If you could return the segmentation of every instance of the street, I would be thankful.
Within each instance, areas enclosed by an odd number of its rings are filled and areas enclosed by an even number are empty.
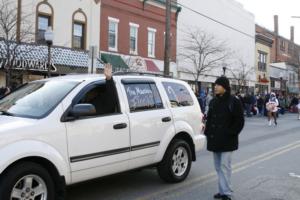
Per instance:
[[[268,127],[266,118],[259,117],[247,118],[245,127],[240,137],[240,149],[234,153],[233,162],[233,173],[232,182],[234,190],[234,200],[300,200],[300,122],[294,114],[287,114],[279,118],[277,127]],[[197,162],[193,163],[192,169],[186,181],[179,184],[167,184],[161,181],[154,169],[149,169],[124,173],[72,186],[67,189],[68,196],[67,200],[163,200],[212,200],[214,195],[217,191],[217,183],[211,153],[204,150],[197,155]]]

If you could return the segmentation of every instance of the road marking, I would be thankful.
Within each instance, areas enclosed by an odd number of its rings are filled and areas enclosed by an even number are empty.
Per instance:
[[[175,185],[165,189],[140,197],[139,197],[134,200],[140,200],[157,199],[157,197],[162,195],[165,193],[171,193],[171,195],[167,197],[165,197],[169,199],[171,197],[173,198],[177,196],[177,197],[187,192],[205,184],[217,180],[217,177],[215,172],[213,172],[209,173],[209,174],[189,180],[177,185]],[[300,148],[300,140],[297,141],[287,145],[265,153],[251,158],[241,162],[237,163],[232,166],[232,172],[233,174],[241,171],[251,167],[260,163],[271,159],[298,148]],[[186,189],[182,190],[184,188],[182,187],[187,187]]]
[[[299,178],[300,180],[300,175],[298,175],[294,173],[289,173],[289,176],[295,178]]]

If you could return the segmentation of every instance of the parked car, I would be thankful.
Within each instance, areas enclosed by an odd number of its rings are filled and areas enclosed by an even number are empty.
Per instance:
[[[110,84],[104,77],[97,75],[72,75],[36,81],[26,84],[0,100],[0,200],[24,199],[45,200],[64,199],[64,187],[68,185],[125,171],[150,166],[156,166],[160,177],[167,182],[181,182],[188,176],[192,161],[196,161],[196,152],[204,147],[205,137],[202,133],[202,115],[197,99],[190,88],[185,82],[168,78],[148,76],[122,75],[115,75]]]

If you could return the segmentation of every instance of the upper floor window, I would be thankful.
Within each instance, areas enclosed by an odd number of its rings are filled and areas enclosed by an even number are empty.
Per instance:
[[[84,46],[85,30],[85,25],[82,23],[78,22],[74,22],[73,27],[73,48],[82,49],[86,48]]]
[[[285,48],[285,42],[286,41],[282,40],[280,42],[280,49],[283,51],[285,51],[286,46]]]
[[[259,53],[258,60],[258,70],[261,71],[265,72],[266,71],[267,61],[267,53],[261,51],[257,52]]]
[[[86,14],[80,9],[79,9],[73,14],[72,33],[72,47],[78,49],[86,49],[86,41],[87,33],[86,35],[87,19]]]
[[[294,45],[290,43],[288,46],[288,53],[292,55],[294,50]]]
[[[39,43],[45,43],[45,33],[49,26],[51,26],[51,17],[46,15],[39,14],[38,19],[38,24],[37,41]]]
[[[48,2],[44,1],[37,5],[36,24],[36,42],[40,44],[44,44],[46,43],[45,38],[45,33],[48,28],[49,27],[53,27],[53,15],[54,13],[53,8]]]
[[[108,19],[109,21],[108,40],[108,44],[110,52],[111,51],[117,51],[118,49],[118,27],[119,19],[117,19],[109,17]]]
[[[131,23],[130,24],[130,53],[133,54],[138,54],[137,50],[138,42],[138,31],[139,25]]]
[[[154,59],[155,55],[155,43],[156,29],[150,28],[148,28],[148,57],[153,57]]]

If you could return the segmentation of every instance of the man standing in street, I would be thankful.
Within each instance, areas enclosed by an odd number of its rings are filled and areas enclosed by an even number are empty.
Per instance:
[[[232,171],[231,167],[232,155],[233,151],[238,150],[238,137],[244,126],[244,118],[242,105],[239,99],[231,95],[231,90],[229,80],[224,76],[217,79],[215,83],[215,91],[216,97],[210,102],[206,125],[205,134],[207,138],[207,150],[213,152],[214,159],[214,163],[218,178],[219,193],[215,194],[214,197],[216,199],[227,200],[231,200],[232,194],[233,192],[231,184],[231,177]]]

